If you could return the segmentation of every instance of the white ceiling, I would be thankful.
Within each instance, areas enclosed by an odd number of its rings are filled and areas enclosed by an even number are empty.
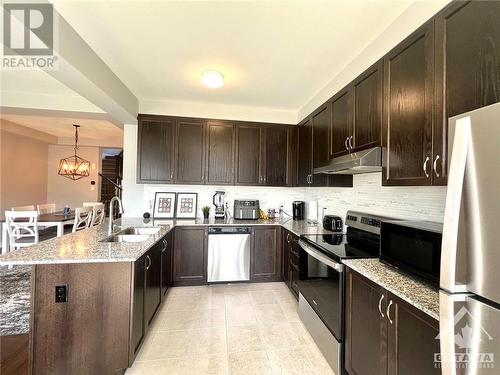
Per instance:
[[[60,13],[141,101],[154,100],[184,101],[271,108],[297,111],[352,60],[413,2],[412,0],[380,1],[345,1],[247,2],[225,1],[182,2],[114,1],[87,2],[83,1],[53,1]],[[203,87],[200,82],[200,73],[207,68],[220,70],[225,75],[225,86],[217,91]]]
[[[63,117],[54,117],[30,115],[8,114],[2,113],[2,119],[52,135],[57,137],[66,138],[73,138],[75,131],[73,124],[77,124],[81,126],[79,130],[79,137],[82,139],[105,140],[114,139],[119,140],[123,138],[123,130],[107,120]]]

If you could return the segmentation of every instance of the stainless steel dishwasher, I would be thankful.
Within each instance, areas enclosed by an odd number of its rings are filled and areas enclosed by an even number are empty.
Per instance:
[[[207,272],[208,282],[218,282],[245,281],[250,279],[250,242],[251,228],[247,227],[209,227],[208,232],[208,257]]]

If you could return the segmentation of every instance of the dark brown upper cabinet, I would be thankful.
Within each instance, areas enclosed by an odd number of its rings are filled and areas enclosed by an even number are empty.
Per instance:
[[[331,106],[325,105],[314,114],[303,121],[298,127],[298,159],[297,163],[298,167],[298,171],[297,182],[298,186],[305,186],[324,187],[328,186],[345,187],[352,187],[352,176],[346,175],[336,175],[314,174],[314,154],[320,154],[316,158],[316,165],[320,166],[329,161],[329,157],[324,155],[328,155],[329,145],[329,139],[328,135],[330,122],[330,112]]]
[[[447,170],[447,134],[448,118],[466,112],[490,105],[500,101],[500,1],[457,1],[452,3],[440,12],[435,18],[436,42],[435,58],[436,62],[436,103],[435,122],[433,142],[433,178],[435,184],[446,184]]]
[[[137,170],[137,183],[169,183],[173,182],[174,176],[174,151],[175,121],[168,119],[160,119],[153,117],[143,116],[139,116],[138,121],[138,147]]]
[[[263,129],[261,126],[252,124],[236,124],[236,153],[235,162],[236,166],[235,171],[236,176],[235,181],[235,185],[258,185],[263,183],[262,179],[263,169],[263,153],[262,149],[263,141]]]
[[[287,171],[286,186],[298,186],[298,140],[299,130],[297,126],[289,126],[287,134],[288,140],[287,151],[288,149],[287,164]]]
[[[353,126],[352,123],[352,86],[349,85],[335,95],[331,101],[331,117],[330,140],[330,158],[334,158],[349,153],[350,149],[350,144],[352,145]]]
[[[288,165],[288,127],[279,125],[271,125],[265,127],[265,142],[264,153],[265,172],[263,176],[263,184],[270,186],[283,186],[287,185]]]
[[[179,184],[203,184],[206,178],[205,173],[205,141],[204,122],[193,119],[191,120],[179,120],[177,124],[177,129],[176,140],[177,138],[176,149],[177,159],[176,178],[175,182]]]
[[[313,137],[313,168],[321,167],[328,163],[330,159],[329,144],[330,144],[329,139],[331,120],[331,112],[332,110],[330,104],[326,104],[321,107],[312,115]]]
[[[432,19],[414,32],[384,57],[384,108],[383,127],[385,152],[383,158],[383,185],[432,185],[432,140],[434,89],[434,23]]]
[[[228,122],[212,121],[208,121],[207,126],[207,155],[206,178],[204,182],[208,184],[233,185],[234,181],[234,165],[235,143],[235,129],[234,124]]]
[[[352,133],[347,143],[353,152],[381,145],[382,113],[383,77],[383,60],[380,60],[355,79],[352,85],[353,119]],[[342,121],[346,122],[345,128],[349,128],[348,124],[350,116],[345,120]]]
[[[309,186],[312,174],[312,120],[308,118],[298,125],[298,185],[303,187],[305,186]]]

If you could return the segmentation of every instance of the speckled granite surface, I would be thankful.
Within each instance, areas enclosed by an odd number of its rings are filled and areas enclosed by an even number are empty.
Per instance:
[[[9,270],[7,267],[0,267],[0,336],[23,334],[29,332],[30,326],[30,315],[31,277],[31,266],[16,266]]]
[[[281,225],[298,235],[302,234],[327,233],[319,224],[310,224],[305,221],[294,221],[290,219],[280,220],[237,220],[231,219],[219,221],[212,219],[205,220],[201,219],[189,220],[145,220],[141,218],[123,218],[114,222],[123,229],[134,226],[144,227],[149,226],[159,226],[160,230],[143,242],[129,243],[108,243],[100,241],[108,236],[106,220],[102,225],[81,231],[50,239],[29,247],[4,254],[0,256],[0,265],[18,265],[72,263],[126,262],[135,261],[162,237],[175,226],[196,225]]]
[[[407,302],[429,315],[435,319],[439,320],[439,297],[438,288],[413,277],[402,271],[397,270],[383,263],[378,259],[347,259],[342,262],[350,268],[376,283]]]

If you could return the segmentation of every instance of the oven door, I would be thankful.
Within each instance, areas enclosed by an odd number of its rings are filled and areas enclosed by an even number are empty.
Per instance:
[[[299,286],[300,292],[334,336],[338,342],[342,342],[342,323],[343,301],[344,279],[344,265],[331,259],[315,248],[302,240],[298,240],[301,249],[300,254],[300,277]]]

